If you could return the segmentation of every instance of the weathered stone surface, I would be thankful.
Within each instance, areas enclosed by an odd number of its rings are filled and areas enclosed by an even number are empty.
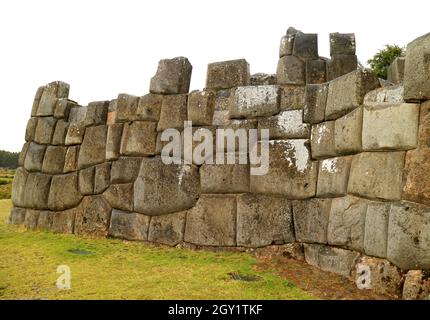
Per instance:
[[[51,211],[47,211],[43,210],[45,211],[40,211],[37,223],[37,229],[45,231],[48,231],[52,229],[53,220],[54,216],[54,212]]]
[[[38,209],[48,209],[48,196],[50,192],[51,179],[51,175],[49,175],[38,173],[30,173],[27,178],[24,191],[24,199],[25,207],[29,208]]]
[[[245,86],[250,84],[250,70],[248,62],[244,59],[237,59],[239,60],[234,60],[219,62],[212,63],[208,64],[206,82],[206,89],[226,89],[238,86]]]
[[[257,258],[261,257],[270,259],[282,257],[283,258],[292,259],[300,261],[305,261],[304,254],[303,244],[295,242],[297,243],[290,243],[282,245],[275,245],[267,246],[259,248],[252,249],[252,253],[253,252]]]
[[[90,127],[86,129],[85,135],[80,149],[78,160],[78,168],[83,168],[87,167],[101,163],[105,161],[106,149],[107,127],[105,124],[100,126]]]
[[[326,120],[333,120],[345,115],[361,105],[362,105],[364,97],[367,93],[379,87],[379,82],[377,77],[372,73],[370,71],[359,69],[336,79],[330,82],[328,92],[325,116]]]
[[[47,84],[44,88],[41,95],[39,103],[38,102],[37,116],[50,116],[54,115],[55,108],[56,104],[58,98],[67,98],[69,92],[70,86],[66,83],[58,81]]]
[[[64,145],[68,130],[69,125],[70,124],[62,119],[61,119],[57,121],[52,139],[52,144],[55,145]]]
[[[334,139],[335,125],[335,121],[328,121],[312,126],[311,135],[311,143],[312,159],[319,159],[324,158],[333,157],[337,155],[335,149]]]
[[[113,184],[130,183],[135,181],[139,173],[141,162],[141,158],[133,157],[121,157],[116,161],[112,162],[111,173],[111,183]]]
[[[234,97],[229,109],[230,118],[252,118],[264,116],[269,116],[275,114],[279,111],[280,97],[280,87],[275,85],[275,86],[269,85],[271,86],[256,86],[238,87],[235,91]]]
[[[107,118],[108,109],[109,105],[109,101],[95,101],[97,102],[92,102],[88,104],[87,110],[84,122],[85,126],[89,126],[106,124]]]
[[[331,33],[330,36],[330,52],[331,56],[339,54],[350,55],[355,55],[356,51],[356,49],[355,34],[351,33]]]
[[[341,197],[347,195],[347,189],[352,157],[338,157],[322,160],[319,163],[318,177],[317,190],[317,197]]]
[[[48,204],[50,210],[56,211],[60,211],[74,207],[81,201],[82,197],[78,189],[78,176],[77,172],[73,173],[53,176],[51,186],[49,193],[49,197]]]
[[[164,59],[159,61],[157,71],[154,77],[151,78],[150,85],[150,93],[169,94],[179,94],[188,93],[191,79],[192,70],[192,66],[187,58],[183,57],[176,57],[172,59]]]
[[[27,209],[25,215],[24,226],[28,229],[29,229],[33,230],[37,228],[37,224],[40,212],[41,211],[37,210]]]
[[[269,74],[261,73],[258,73],[251,75],[250,85],[273,85],[277,84],[276,74]]]
[[[180,129],[184,127],[184,123],[187,119],[187,95],[170,95],[163,97],[162,103],[160,117],[157,127],[157,131],[162,131],[166,129],[173,128]]]
[[[387,251],[387,259],[404,270],[417,269],[430,269],[430,207],[428,207],[406,202],[396,204],[392,204],[389,216]]]
[[[369,202],[367,207],[365,227],[364,244],[364,249],[366,254],[369,255],[384,258],[386,257],[387,249],[388,223],[390,208],[391,208],[390,203],[384,202]]]
[[[397,57],[391,64],[388,69],[387,72],[387,80],[392,83],[397,84],[402,83],[404,78],[405,64],[405,58],[403,57]]]
[[[196,90],[191,92],[188,96],[188,107],[187,111],[189,121],[192,121],[193,125],[210,125],[212,124],[215,107],[215,94],[210,91],[200,91]]]
[[[350,196],[340,198],[336,198],[332,200],[328,228],[328,232],[327,239],[329,244],[333,245],[346,247],[355,251],[364,252],[364,233],[368,200]]]
[[[359,195],[370,198],[390,200],[400,200],[402,187],[402,182],[403,168],[405,156],[405,152],[365,152],[358,155],[353,156],[351,167],[351,171],[348,186],[348,193]]]
[[[314,266],[326,271],[332,272],[349,278],[351,277],[351,273],[358,259],[360,254],[353,251],[316,244],[304,244],[305,258],[307,263]]]
[[[94,193],[95,170],[94,166],[79,171],[79,189],[82,195],[90,195]]]
[[[203,164],[200,168],[200,177],[201,193],[241,193],[249,191],[250,177],[250,169],[249,164],[239,164],[239,156],[235,156],[235,164]]]
[[[237,245],[247,247],[260,247],[272,244],[282,244],[291,242],[295,242],[293,226],[293,219],[290,201],[284,198],[270,196],[250,194],[249,193],[238,196],[237,201]]]
[[[137,113],[139,101],[139,97],[127,94],[119,94],[116,101],[116,122],[124,122],[133,121],[137,120]]]
[[[24,163],[24,168],[29,171],[41,171],[46,148],[46,146],[37,144],[38,143],[31,142],[27,151]]]
[[[331,58],[327,63],[327,80],[330,81],[354,71],[357,70],[358,64],[358,60],[356,55],[352,55],[336,54],[331,57]]]
[[[130,240],[138,240],[143,241],[147,240],[149,226],[150,224],[150,217],[142,214],[125,212],[113,209],[112,211],[112,215],[110,220],[109,235],[116,238],[120,238]]]
[[[404,278],[401,270],[386,260],[364,256],[358,261],[355,272],[353,272],[353,277],[356,283],[361,280],[365,276],[370,277],[367,279],[363,279],[368,283],[365,283],[365,287],[372,290],[376,293],[390,296],[396,298],[400,298],[402,295],[402,287],[404,282]]]
[[[64,169],[64,173],[67,173],[72,172],[77,170],[77,163],[79,152],[80,147],[78,146],[72,146],[67,148],[65,159]]]
[[[294,42],[296,34],[301,32],[293,28],[289,28],[285,36],[282,37],[280,43],[279,56],[280,58],[284,56],[290,55],[294,54],[293,53]]]
[[[360,107],[340,118],[335,121],[335,132],[334,134],[335,150],[338,155],[352,154],[361,152],[362,148],[362,138],[363,116],[363,109],[364,108]]]
[[[57,100],[54,113],[54,117],[58,119],[63,119],[67,120],[69,117],[70,111],[72,107],[76,107],[77,103],[73,101],[66,98],[61,98]]]
[[[325,82],[327,77],[326,74],[326,61],[322,59],[318,59],[316,60],[308,60],[307,59],[305,68],[306,68],[305,78],[307,84],[321,84]]]
[[[57,120],[52,117],[40,117],[37,122],[37,126],[35,132],[34,141],[41,144],[50,144],[55,129],[56,121]]]
[[[12,197],[12,202],[15,206],[22,207],[26,206],[25,197],[26,184],[28,176],[28,175],[27,171],[23,168],[21,167],[16,170],[12,184],[12,192],[11,199]]]
[[[35,133],[37,125],[38,118],[36,117],[31,117],[28,121],[27,123],[25,135],[25,141],[30,142],[28,141],[33,141],[35,137]]]
[[[149,156],[155,154],[157,133],[156,130],[157,122],[139,121],[124,124],[124,128],[121,143],[120,154],[128,156]]]
[[[428,273],[424,271],[420,270],[411,270],[406,274],[403,288],[402,299],[407,300],[430,300],[430,281]]]
[[[81,144],[83,140],[85,132],[85,127],[83,122],[71,122],[69,126],[67,132],[67,134],[65,140],[65,144],[68,145],[72,145]]]
[[[9,224],[18,225],[23,225],[25,220],[26,210],[25,208],[13,207],[12,208],[10,212],[8,220]]]
[[[430,62],[429,58],[430,50],[430,33],[416,39],[408,44],[406,54],[405,62],[404,85],[405,90],[404,97],[405,101],[430,100],[430,74],[428,71],[430,67]]]
[[[244,142],[240,144],[240,137],[245,135],[242,135],[243,131],[248,135],[250,129],[258,129],[258,123],[257,119],[244,119],[242,120],[234,119],[228,121],[225,125],[217,127],[217,129],[224,129],[224,149],[226,152],[233,153],[235,152],[246,153],[248,149],[248,143]],[[222,139],[221,131],[218,130],[216,134],[220,136],[215,140],[218,144]],[[231,134],[227,133],[232,130]],[[235,139],[233,142],[233,138]]]
[[[372,105],[364,107],[363,124],[363,149],[368,151],[379,150],[405,150],[412,149],[417,147],[419,113],[420,107],[418,104],[385,104]]]
[[[269,163],[269,169],[266,175],[251,175],[250,180],[250,188],[251,192],[278,195],[283,195],[292,199],[304,199],[312,197],[316,195],[317,169],[317,164],[311,161],[309,146],[309,141],[301,139],[299,140],[271,140],[269,147],[269,152],[270,156]]]
[[[162,95],[154,94],[150,93],[143,96],[139,98],[137,110],[137,116],[138,120],[153,121],[158,121],[160,117],[161,106],[162,102]]]
[[[236,246],[236,196],[228,196],[202,195],[192,209],[188,211],[187,215],[184,238],[185,242],[206,246]]]
[[[185,164],[171,164],[167,165],[162,162],[161,157],[157,156],[153,158],[143,158],[139,174],[134,185],[134,210],[148,215],[159,215],[182,211],[191,208],[195,203],[199,195],[200,187],[198,168],[193,165]]]
[[[299,58],[295,56],[285,56],[280,58],[278,62],[277,69],[277,80],[278,84],[288,84],[305,85],[305,63]]]
[[[309,139],[311,126],[303,123],[303,110],[290,110],[288,111],[284,111],[274,116],[266,118],[259,119],[258,124],[258,129],[269,129],[269,139]]]
[[[24,166],[24,164],[27,152],[29,148],[30,144],[30,142],[25,142],[27,143],[24,143],[19,155],[18,160],[18,166]]]
[[[403,103],[404,101],[403,97],[404,93],[404,89],[403,85],[390,85],[392,86],[383,87],[373,90],[367,93],[364,98],[364,105],[371,105],[375,103]]]
[[[320,243],[324,244],[327,243],[327,229],[332,199],[311,199],[307,200],[294,200],[292,205],[294,217],[294,226],[296,241],[308,243]]]
[[[42,167],[42,171],[46,173],[55,174],[59,174],[63,172],[65,161],[65,157],[67,149],[66,147],[56,146],[48,146],[46,149]]]
[[[74,233],[80,235],[88,235],[95,236],[106,237],[108,233],[111,211],[111,209],[109,205],[103,197],[104,196],[87,196],[89,197],[84,197],[80,204],[76,209],[75,224],[74,229]]]
[[[83,126],[85,120],[88,107],[86,106],[82,106],[76,105],[70,109],[68,122],[82,122]]]
[[[117,160],[120,155],[120,149],[122,137],[123,128],[123,124],[121,123],[115,123],[108,126],[107,138],[106,147],[106,160]]]
[[[324,121],[325,115],[325,111],[327,99],[328,88],[328,84],[327,83],[323,84],[310,84],[306,85],[305,97],[304,116],[304,122],[314,124],[316,124]]]
[[[38,107],[39,107],[40,100],[44,90],[44,86],[42,86],[38,88],[35,94],[35,96],[33,102],[31,113],[32,118],[33,117],[37,116]]]
[[[72,234],[74,231],[75,219],[76,213],[76,209],[71,209],[69,210],[61,211],[53,213],[53,219],[52,224],[51,231],[58,233],[63,233]]]
[[[303,109],[305,104],[305,85],[281,85],[281,93],[280,110],[288,110]]]
[[[165,215],[159,216],[155,216],[151,217],[150,226],[149,224],[148,240],[156,243],[160,243],[172,246],[176,245],[183,241],[184,235],[185,224],[186,216],[186,211]]]
[[[318,34],[309,34],[298,32],[295,36],[293,51],[293,55],[297,56],[305,60],[308,59],[318,59]]]
[[[127,184],[113,184],[109,186],[109,187],[103,194],[105,198],[108,202],[112,208],[130,212],[133,211],[133,183],[129,183]]]
[[[216,153],[216,129],[210,126],[200,127],[192,127],[192,131],[187,125],[187,129],[181,132],[182,146],[179,155],[175,158],[180,158],[181,153],[183,158],[186,162],[195,164],[196,165],[200,165],[209,161],[214,158],[214,154]],[[161,141],[161,136],[160,134],[157,150],[160,155],[165,146],[172,140],[170,138],[169,142]],[[203,148],[208,138],[207,143],[213,146],[213,150]],[[173,151],[170,149],[170,156],[174,157]],[[191,154],[193,154],[193,159],[191,159]]]
[[[99,194],[103,192],[109,187],[110,183],[111,163],[102,163],[104,164],[97,165],[95,168],[94,194]]]

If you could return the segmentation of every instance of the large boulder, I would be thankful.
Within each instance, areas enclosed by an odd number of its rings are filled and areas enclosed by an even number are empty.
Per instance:
[[[320,159],[332,157],[336,156],[337,154],[335,150],[335,135],[334,137],[335,129],[335,121],[326,121],[316,125],[312,125],[311,134],[311,150],[313,159]]]
[[[403,57],[397,57],[390,65],[387,71],[387,80],[392,83],[396,84],[403,83],[404,78],[405,64],[405,58]]]
[[[187,95],[182,94],[180,95],[170,95],[163,97],[162,105],[161,108],[160,119],[157,126],[157,131],[163,131],[166,129],[181,129],[184,127],[184,123],[187,119]]]
[[[56,124],[54,132],[52,139],[52,144],[60,146],[65,144],[65,140],[67,135],[69,124],[69,123],[62,119],[59,119]]]
[[[305,123],[317,124],[324,121],[328,89],[328,84],[326,83],[324,84],[309,84],[306,86],[305,99],[304,113],[303,117]]]
[[[103,194],[103,195],[108,202],[112,208],[118,209],[124,211],[129,211],[129,212],[133,211],[133,183],[127,183],[123,184],[114,184],[110,185],[107,189]]]
[[[183,241],[185,224],[186,216],[186,211],[165,215],[159,216],[155,216],[151,217],[148,234],[148,241],[174,246],[178,244]]]
[[[45,154],[46,148],[46,146],[37,144],[38,143],[31,142],[27,151],[26,154],[24,162],[24,168],[29,171],[42,171],[43,162]]]
[[[364,108],[360,107],[336,120],[335,123],[334,141],[335,145],[335,150],[338,155],[344,155],[357,153],[361,152],[362,148],[362,138],[363,116],[363,109]]]
[[[50,175],[38,173],[30,173],[27,178],[24,191],[24,201],[25,207],[29,208],[38,209],[48,209],[48,196],[50,193],[50,189],[52,176]]]
[[[278,114],[271,117],[259,119],[258,124],[259,130],[264,129],[269,129],[269,139],[309,139],[310,135],[310,125],[303,123],[303,110],[290,110],[288,111],[283,111]]]
[[[245,86],[250,84],[250,70],[248,62],[244,59],[237,59],[239,60],[234,60],[219,62],[212,63],[208,64],[206,82],[206,89],[226,89],[239,86]]]
[[[112,162],[111,173],[111,183],[113,184],[130,183],[135,181],[139,173],[141,163],[142,159],[138,157],[121,157],[116,161]]]
[[[304,60],[311,59],[318,59],[318,34],[310,34],[299,32],[294,35],[295,37],[293,51],[293,55],[297,56]]]
[[[306,84],[322,84],[326,82],[326,64],[327,64],[326,60],[322,59],[311,59],[313,60],[308,60],[306,61],[305,70],[306,70],[305,75],[305,80]]]
[[[63,171],[65,162],[65,158],[67,149],[66,147],[56,146],[48,146],[46,149],[42,167],[42,171],[46,173],[55,174],[61,174]]]
[[[89,197],[84,197],[80,204],[76,209],[75,223],[74,232],[75,234],[96,236],[105,237],[107,236],[108,232],[111,209],[109,205],[106,201],[102,196],[87,196]]]
[[[331,81],[337,78],[354,71],[357,70],[358,64],[358,59],[356,55],[335,54],[331,56],[331,59],[327,63],[327,81]]]
[[[162,95],[149,93],[139,98],[137,110],[137,120],[154,121],[158,121],[160,117],[161,106],[162,102]]]
[[[82,143],[79,154],[78,163],[79,169],[84,168],[101,163],[105,161],[106,151],[107,125],[102,125],[100,126],[90,127],[86,129],[85,136]]]
[[[387,254],[388,223],[389,219],[389,213],[392,205],[388,202],[372,202],[368,202],[365,222],[364,245],[364,250],[367,255],[383,258],[386,258]]]
[[[292,110],[303,109],[305,105],[305,85],[295,85],[289,84],[291,85],[281,85],[281,91],[280,110]]]
[[[188,96],[187,116],[189,121],[192,121],[193,125],[212,125],[213,118],[215,109],[215,94],[210,91],[200,91],[196,90],[191,92]]]
[[[76,210],[75,208],[63,211],[54,212],[52,220],[51,231],[57,233],[64,233],[71,234],[74,232],[75,218],[76,214]]]
[[[124,129],[121,142],[120,153],[121,155],[132,156],[150,156],[155,154],[156,144],[156,139],[157,135],[156,130],[157,122],[141,121],[135,121],[133,122],[124,124]]]
[[[130,240],[138,240],[142,241],[147,240],[148,233],[148,229],[150,224],[150,217],[142,214],[125,212],[113,209],[110,221],[109,236],[119,238]]]
[[[354,55],[355,55],[356,51],[356,47],[355,34],[353,33],[339,33],[335,32],[337,33],[330,33],[330,55],[332,56],[337,54]]]
[[[150,93],[167,94],[179,94],[188,93],[191,80],[192,66],[187,58],[183,57],[178,57],[171,59],[164,59],[159,61],[157,71],[154,77],[151,78],[150,85]]]
[[[106,160],[117,160],[120,154],[121,139],[122,141],[123,124],[121,123],[113,123],[115,124],[108,125],[107,137],[106,146]]]
[[[51,117],[42,117],[38,118],[37,124],[34,136],[34,141],[41,144],[50,144],[54,133],[55,127],[57,121],[55,118]]]
[[[50,116],[54,115],[54,113],[57,101],[60,98],[67,98],[69,93],[70,87],[68,84],[60,81],[56,81],[50,83],[43,87],[39,100],[38,105],[37,112],[37,116]]]
[[[11,197],[12,199],[12,203],[16,206],[20,207],[24,207],[26,205],[25,200],[25,198],[26,194],[25,194],[27,178],[28,178],[28,172],[23,168],[21,167],[16,170],[12,184],[12,193]]]
[[[299,58],[295,56],[285,56],[280,58],[278,62],[277,69],[277,83],[282,85],[286,84],[305,85],[305,63]]]
[[[331,158],[319,161],[318,179],[317,190],[317,197],[341,197],[346,195],[347,191],[348,182],[352,157],[339,157],[335,158]]]
[[[82,199],[82,196],[78,189],[78,176],[77,172],[66,174],[53,176],[52,181],[51,187],[49,193],[49,199],[48,201],[49,209],[55,211],[61,211],[67,209],[76,207]]]

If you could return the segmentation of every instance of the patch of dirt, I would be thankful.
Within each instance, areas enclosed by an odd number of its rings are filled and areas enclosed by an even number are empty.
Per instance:
[[[377,294],[371,290],[361,290],[356,287],[355,283],[348,279],[330,272],[323,271],[302,261],[280,257],[270,257],[260,256],[256,259],[258,260],[257,268],[265,270],[270,269],[274,269],[278,271],[283,278],[293,283],[299,288],[321,299],[330,300],[392,300],[392,297]]]

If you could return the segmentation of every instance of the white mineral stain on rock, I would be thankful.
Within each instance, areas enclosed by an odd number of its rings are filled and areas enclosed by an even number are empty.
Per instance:
[[[191,166],[187,164],[185,164],[181,166],[178,173],[178,178],[179,184],[181,187],[183,178],[184,175],[189,173],[191,169]]]
[[[302,119],[302,111],[300,110],[293,110],[291,111],[285,111],[281,113],[277,116],[277,124],[278,128],[285,132],[295,131],[300,130],[303,122]]]
[[[278,91],[278,87],[273,85],[266,85],[262,86],[254,86],[238,87],[235,92],[237,101],[238,109],[245,109],[254,108],[268,104],[276,104],[277,95]]]
[[[310,161],[309,160],[309,151],[305,144],[307,140],[303,139],[298,139],[296,140],[289,140],[285,141],[281,140],[277,140],[276,143],[281,144],[284,148],[284,155],[289,164],[289,167],[295,167],[298,172],[304,173],[308,169]]]
[[[320,126],[319,124],[318,132],[318,136],[317,143],[320,144],[324,134],[329,133],[329,130],[325,124],[321,124]]]
[[[336,164],[337,166],[337,158],[333,158],[331,159],[327,159],[322,161],[322,170],[326,172],[333,173],[339,172],[338,171]]]

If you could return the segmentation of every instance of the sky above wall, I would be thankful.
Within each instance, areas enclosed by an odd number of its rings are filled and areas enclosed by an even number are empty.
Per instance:
[[[250,63],[251,72],[275,73],[280,39],[290,25],[307,33],[319,33],[319,54],[329,57],[329,32],[356,33],[358,59],[363,63],[386,44],[404,45],[429,31],[428,16],[430,4],[423,0],[395,1],[331,1],[219,0],[214,1],[196,0],[181,1],[167,0],[142,1],[78,0],[71,1],[59,0],[0,1],[0,101],[1,105],[0,150],[20,151],[23,143],[26,124],[31,112],[32,101],[38,87],[55,80],[60,80],[71,84],[70,98],[85,106],[90,101],[115,99],[118,93],[143,95],[149,92],[149,81],[156,71],[158,59],[187,56],[193,66],[191,89],[203,89],[205,82],[207,64],[211,62],[244,58]]]

